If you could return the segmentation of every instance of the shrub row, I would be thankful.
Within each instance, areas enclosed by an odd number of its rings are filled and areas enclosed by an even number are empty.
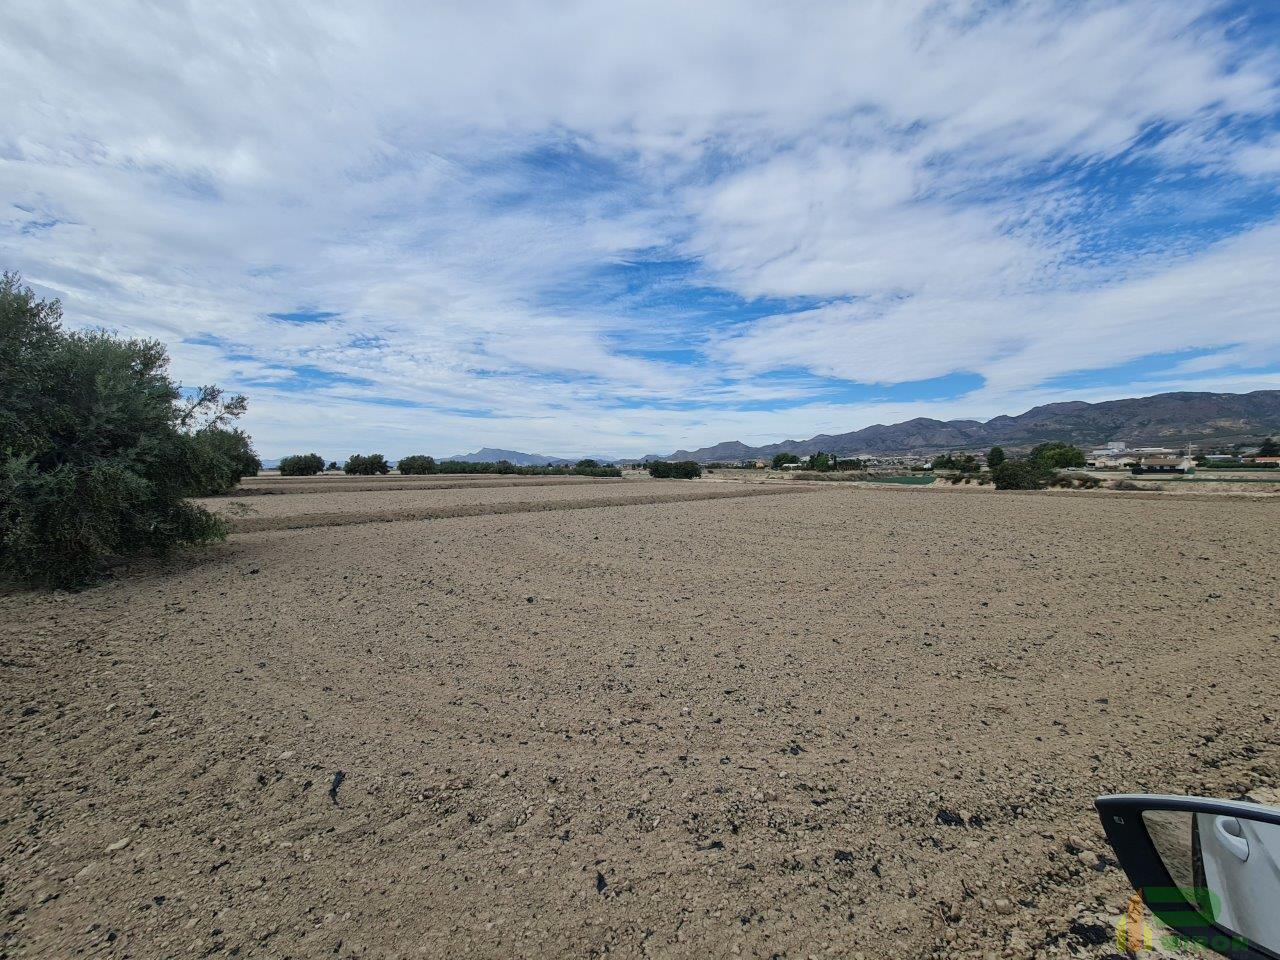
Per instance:
[[[493,462],[474,462],[447,460],[437,461],[428,456],[417,455],[400,460],[399,467],[401,473],[476,474],[491,474],[533,476],[561,476],[574,475],[596,477],[622,477],[621,469],[613,466],[601,466],[595,461],[585,459],[572,466],[561,465],[551,466],[531,466],[517,465],[505,460]],[[406,471],[405,464],[412,461],[412,469]]]
[[[651,461],[648,465],[648,471],[652,477],[666,479],[691,479],[700,477],[703,473],[700,465],[693,461],[680,461],[676,462],[662,461]]]
[[[531,476],[561,476],[574,475],[596,477],[622,477],[621,469],[613,466],[603,466],[593,460],[583,460],[572,466],[520,466],[504,460],[493,462],[438,461],[429,455],[411,455],[401,458],[396,467],[402,475],[450,474],[495,474]],[[285,476],[312,476],[325,470],[324,461],[318,454],[287,456],[280,461],[280,473]],[[389,473],[391,466],[382,454],[356,455],[350,457],[341,468],[349,475],[381,475]],[[337,463],[330,463],[329,469],[337,469]]]

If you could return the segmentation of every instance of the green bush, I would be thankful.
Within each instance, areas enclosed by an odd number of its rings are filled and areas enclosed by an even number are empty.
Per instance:
[[[384,475],[390,472],[390,467],[385,457],[381,454],[359,455],[351,455],[342,468],[347,475]]]
[[[261,468],[261,462],[254,450],[249,436],[238,428],[209,427],[194,434],[198,448],[209,461],[204,472],[206,477],[199,490],[200,494],[206,496],[216,495],[232,490],[244,476],[257,476]]]
[[[302,455],[293,455],[282,458],[279,464],[279,471],[282,476],[313,476],[321,472],[326,468],[323,458],[314,453]]]
[[[979,473],[981,468],[975,456],[971,454],[957,454],[948,453],[935,456],[932,460],[932,470],[954,470],[963,473]]]
[[[1039,462],[1030,460],[1014,459],[1005,461],[990,472],[996,489],[1028,490],[1045,489],[1054,478],[1054,472]]]
[[[108,563],[140,554],[162,555],[177,545],[210,541],[226,536],[225,522],[187,500],[190,496],[225,492],[257,465],[247,436],[226,426],[245,411],[244,397],[227,397],[213,385],[185,391],[168,378],[168,355],[157,341],[125,340],[101,331],[67,332],[62,327],[59,301],[38,301],[16,274],[5,273],[0,281],[0,578],[28,585],[79,586],[95,578]]]
[[[1028,459],[1038,462],[1051,469],[1057,469],[1086,466],[1086,459],[1082,450],[1072,445],[1060,442],[1041,443],[1033,448],[1028,455]]]
[[[818,471],[826,471],[835,469],[837,461],[834,455],[821,452],[817,452],[811,456],[807,464],[807,469]]]
[[[800,459],[797,455],[790,453],[776,453],[772,459],[772,469],[780,469],[786,465],[799,463]]]
[[[698,463],[691,461],[670,462],[666,461],[653,461],[648,464],[648,471],[652,477],[666,479],[691,479],[701,477],[702,469]]]
[[[398,472],[407,475],[419,475],[432,474],[437,471],[437,464],[433,457],[425,455],[412,455],[400,459],[397,465]]]
[[[989,469],[993,470],[1006,461],[1007,457],[1003,448],[997,445],[992,447],[987,456],[987,464]]]

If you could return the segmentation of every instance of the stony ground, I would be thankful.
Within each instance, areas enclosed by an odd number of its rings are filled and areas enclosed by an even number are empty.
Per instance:
[[[811,487],[787,494],[238,534],[226,545],[168,566],[134,569],[84,593],[0,596],[0,956],[307,957],[1103,956],[1116,951],[1110,924],[1128,896],[1090,807],[1099,792],[1154,791],[1234,796],[1280,778],[1276,691],[1280,686],[1280,517],[1272,504]]]

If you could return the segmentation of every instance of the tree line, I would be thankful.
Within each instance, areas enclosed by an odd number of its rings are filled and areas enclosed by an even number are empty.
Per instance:
[[[583,459],[572,465],[552,465],[540,466],[518,465],[506,460],[479,462],[446,460],[438,461],[430,455],[410,455],[400,459],[394,468],[403,475],[456,474],[492,474],[534,476],[559,476],[622,477],[621,469],[615,466],[603,465],[592,459]],[[324,459],[315,453],[286,456],[280,460],[279,469],[282,476],[313,476],[325,471],[340,469],[335,461],[326,467]],[[393,467],[383,454],[375,453],[366,455],[356,454],[347,459],[341,468],[347,475],[387,475]]]

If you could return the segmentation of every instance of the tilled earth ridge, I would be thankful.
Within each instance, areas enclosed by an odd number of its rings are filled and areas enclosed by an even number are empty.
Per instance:
[[[0,675],[6,748],[0,773],[0,943],[5,956],[503,957],[522,956],[1105,956],[1116,952],[1109,924],[1129,895],[1090,809],[1095,794],[1119,790],[1233,795],[1276,784],[1280,754],[1274,718],[1280,655],[1275,511],[1262,504],[1023,496],[904,496],[898,491],[846,489],[795,496],[686,502],[240,535],[201,558],[131,573],[84,593],[0,596]]]
[[[359,523],[433,519],[446,517],[610,506],[614,505],[805,493],[810,487],[649,481],[595,488],[542,486],[530,488],[451,488],[424,490],[381,490],[376,492],[304,493],[265,501],[253,498],[218,497],[202,499],[195,502],[227,517],[234,533]]]

